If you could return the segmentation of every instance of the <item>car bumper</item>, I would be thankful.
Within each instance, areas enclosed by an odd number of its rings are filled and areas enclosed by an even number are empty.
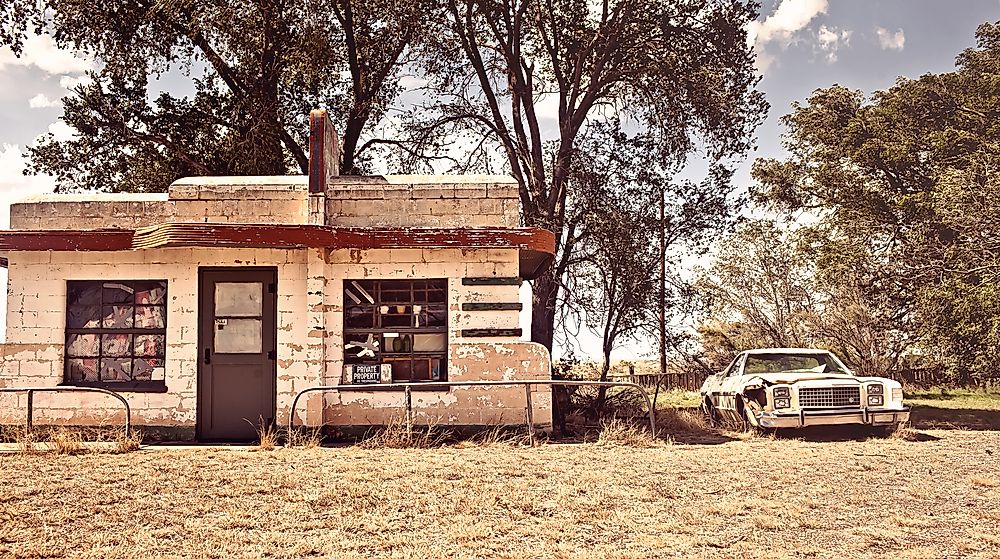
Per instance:
[[[891,425],[909,422],[910,408],[899,409],[885,409],[871,410],[867,409],[847,410],[812,410],[763,412],[758,418],[759,425],[764,428],[797,428],[818,425],[842,425],[846,424],[865,425]]]

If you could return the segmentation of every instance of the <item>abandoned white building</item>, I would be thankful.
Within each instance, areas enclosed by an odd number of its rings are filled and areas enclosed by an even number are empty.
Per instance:
[[[550,231],[520,227],[518,186],[505,176],[339,176],[335,167],[340,150],[324,111],[313,111],[311,129],[309,176],[189,178],[173,183],[166,194],[51,194],[11,205],[11,230],[0,232],[0,254],[8,265],[7,329],[0,374],[0,386],[96,386],[120,393],[131,403],[134,424],[175,437],[218,440],[250,438],[258,422],[285,422],[295,393],[309,386],[368,383],[372,391],[319,393],[304,399],[296,420],[307,425],[362,426],[385,423],[400,414],[402,381],[549,379],[549,354],[543,346],[520,340],[518,291],[523,280],[538,276],[552,260],[555,241]],[[524,423],[525,388],[501,387],[431,387],[411,393],[415,418],[447,425],[496,425]],[[35,423],[110,424],[121,420],[122,409],[106,395],[83,393],[37,393],[34,397]],[[25,395],[0,394],[0,423],[23,422]],[[539,386],[532,405],[536,424],[551,422],[549,388]]]

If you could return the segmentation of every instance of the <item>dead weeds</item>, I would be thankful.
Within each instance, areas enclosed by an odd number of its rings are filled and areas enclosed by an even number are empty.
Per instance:
[[[414,426],[408,426],[401,420],[393,419],[387,425],[373,428],[357,446],[368,449],[398,449],[403,448],[426,449],[441,447],[451,440],[452,434],[447,430],[440,427],[436,423]]]
[[[648,428],[641,427],[633,421],[626,420],[615,417],[601,422],[599,434],[597,440],[597,446],[622,446],[642,448],[657,446],[662,446],[663,442],[653,438]]]
[[[79,430],[72,430],[64,428],[58,428],[49,438],[49,442],[52,448],[57,454],[68,455],[75,455],[85,452],[82,435]]]

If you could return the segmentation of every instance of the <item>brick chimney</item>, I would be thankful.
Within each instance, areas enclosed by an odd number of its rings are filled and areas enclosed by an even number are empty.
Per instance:
[[[340,142],[326,109],[313,109],[310,114],[309,169],[309,192],[315,194],[322,193],[326,191],[330,177],[339,175],[339,167],[341,155]]]

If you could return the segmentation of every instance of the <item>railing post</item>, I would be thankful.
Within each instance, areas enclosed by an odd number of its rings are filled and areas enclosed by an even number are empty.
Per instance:
[[[524,386],[525,388],[526,412],[526,418],[528,434],[529,445],[534,447],[535,441],[535,435],[533,417],[533,409],[531,392],[532,386],[526,383]]]
[[[405,389],[406,423],[406,430],[409,437],[412,433],[413,424],[412,407],[412,395],[411,388],[408,384]]]
[[[26,429],[26,435],[30,441],[31,434],[33,430],[33,397],[34,391],[29,389],[27,392],[27,406]]]

